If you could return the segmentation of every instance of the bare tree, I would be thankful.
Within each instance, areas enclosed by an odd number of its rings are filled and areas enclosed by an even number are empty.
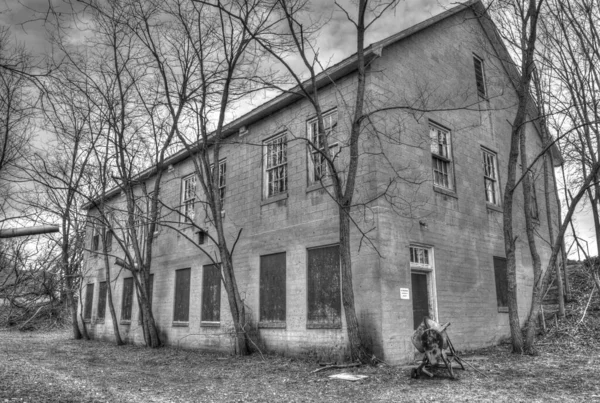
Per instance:
[[[10,217],[18,216],[19,214],[11,203],[12,195],[16,194],[17,179],[14,175],[17,171],[18,163],[28,155],[33,125],[34,108],[31,84],[27,77],[8,69],[0,69],[0,225]],[[8,28],[0,28],[0,65],[5,64],[13,65],[24,71],[30,71],[30,57],[22,46],[12,45]]]

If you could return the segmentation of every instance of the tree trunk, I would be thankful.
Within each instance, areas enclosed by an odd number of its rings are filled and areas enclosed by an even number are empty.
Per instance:
[[[370,363],[370,356],[367,351],[361,340],[358,320],[356,315],[353,288],[350,237],[350,208],[345,206],[339,205],[339,214],[340,248],[341,282],[342,292],[342,300],[346,321],[348,339],[350,346],[350,350],[351,360],[366,363]]]
[[[73,293],[72,286],[72,280],[69,274],[65,275],[66,288],[65,292],[68,306],[71,314],[71,320],[73,336],[73,339],[78,340],[83,337],[81,332],[79,328],[78,321],[77,307]]]
[[[219,247],[221,251],[222,265],[222,277],[226,290],[235,332],[236,342],[236,354],[241,355],[248,355],[249,351],[245,326],[245,309],[244,304],[240,297],[234,272],[230,253],[226,248],[224,242],[220,242]]]
[[[520,148],[521,165],[523,170],[522,175],[522,186],[524,202],[523,207],[525,219],[525,226],[527,239],[532,262],[534,281],[532,292],[530,312],[527,321],[525,342],[524,345],[524,352],[528,354],[535,354],[535,349],[534,344],[537,327],[537,322],[543,294],[542,283],[540,280],[543,274],[541,259],[538,252],[535,237],[535,231],[532,214],[532,192],[535,192],[533,177],[534,176],[525,171],[529,166],[527,155],[526,141],[527,137],[525,132],[522,132],[519,140]]]
[[[115,341],[117,345],[125,345],[121,337],[118,325],[118,321],[116,313],[114,306],[112,295],[111,278],[110,268],[108,264],[106,264],[106,268],[105,270],[106,274],[107,292],[107,297],[109,308],[110,313],[113,324],[113,330],[115,337]]]
[[[560,220],[560,203],[557,192],[556,184],[556,180],[553,167],[554,167],[553,157],[549,147],[544,162],[544,183],[546,207],[546,215],[548,226],[550,245],[554,245],[553,215],[552,214],[550,198],[550,174],[553,180],[552,180],[554,192],[555,200],[557,204],[558,216]],[[554,267],[556,272],[556,276],[558,292],[559,317],[563,318],[565,315],[565,304],[563,280],[561,266],[557,261]],[[549,140],[546,132],[545,138],[546,147],[549,145]]]
[[[149,274],[145,269],[140,275],[139,281],[136,281],[136,290],[138,297],[138,301],[141,308],[140,315],[145,341],[147,346],[153,348],[159,348],[162,344],[156,323],[153,317],[151,307],[151,303],[149,299]]]

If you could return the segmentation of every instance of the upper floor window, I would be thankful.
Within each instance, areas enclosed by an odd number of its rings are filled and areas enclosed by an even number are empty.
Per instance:
[[[429,128],[430,132],[432,159],[433,179],[434,185],[448,189],[453,190],[452,156],[451,143],[451,132],[436,125],[430,124]]]
[[[430,249],[416,246],[410,246],[410,260],[411,266],[429,267],[431,266],[430,261],[429,250]]]
[[[307,133],[307,137],[313,145],[309,145],[309,154],[311,158],[309,160],[309,180],[311,183],[318,182],[326,178],[329,171],[327,159],[323,153],[326,141],[329,147],[329,153],[332,158],[338,153],[338,146],[337,142],[332,142],[332,138],[331,134],[334,133],[337,123],[337,111],[335,110],[323,116],[323,131],[319,133],[318,126],[318,119],[314,119],[308,122]]]
[[[220,161],[219,160],[217,176],[217,183],[221,205],[222,209],[224,204],[226,191],[226,160],[224,159]],[[211,173],[214,168],[214,163],[211,167]]]
[[[181,210],[182,217],[181,221],[185,223],[193,222],[194,216],[194,209],[196,194],[196,177],[194,173],[182,179],[182,212]]]
[[[493,204],[498,205],[500,204],[498,176],[497,165],[497,161],[496,154],[484,149],[482,150],[483,156],[484,182],[485,190],[486,202]]]
[[[287,192],[287,140],[284,134],[264,142],[265,148],[265,176],[266,198]]]
[[[92,225],[92,233],[91,246],[91,250],[95,252],[99,250],[100,248],[100,236],[101,230],[100,225],[96,222],[94,221]]]
[[[478,95],[485,98],[486,96],[486,91],[485,80],[483,60],[478,57],[474,55],[473,57],[475,74],[476,80],[476,84]]]

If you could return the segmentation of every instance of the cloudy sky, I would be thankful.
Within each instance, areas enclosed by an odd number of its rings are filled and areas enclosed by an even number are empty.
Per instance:
[[[9,27],[16,40],[23,44],[37,57],[41,59],[51,51],[48,45],[46,28],[44,21],[50,3],[58,11],[68,13],[71,8],[62,0],[0,0],[0,25]],[[328,21],[320,34],[318,43],[321,60],[327,60],[329,65],[337,63],[355,52],[355,31],[352,26],[347,20],[346,15],[334,6],[333,0],[312,0],[310,7],[315,20]],[[367,44],[375,42],[407,28],[456,5],[456,1],[450,0],[404,0],[394,10],[390,10],[370,28],[367,38]],[[578,226],[581,235],[589,240],[589,246],[592,256],[596,254],[595,242],[593,242],[593,222],[588,214],[580,212],[577,216]],[[348,10],[352,9],[352,0],[339,0],[344,4],[348,4]]]

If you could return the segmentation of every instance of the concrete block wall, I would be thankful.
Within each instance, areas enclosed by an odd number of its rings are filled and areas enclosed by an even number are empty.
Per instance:
[[[221,157],[227,159],[227,188],[224,208],[227,239],[230,247],[241,229],[242,231],[233,259],[239,289],[251,324],[255,327],[259,320],[259,277],[260,255],[286,252],[286,329],[258,328],[260,343],[275,352],[324,356],[344,355],[347,343],[344,314],[340,329],[307,329],[307,276],[307,249],[339,243],[337,207],[325,189],[308,184],[308,155],[305,143],[301,139],[306,136],[306,122],[315,116],[311,106],[305,102],[299,102],[249,127],[248,133],[223,146]],[[225,289],[221,289],[221,327],[203,327],[200,321],[202,284],[202,266],[212,262],[184,237],[195,238],[195,228],[180,224],[177,232],[163,226],[156,237],[151,271],[154,275],[153,312],[160,329],[163,341],[171,345],[229,351],[233,350],[232,325]],[[353,238],[354,262],[357,268],[354,275],[358,314],[366,324],[367,339],[378,346],[380,301],[378,295],[379,279],[372,274],[377,267],[374,251],[364,246],[359,253],[360,233]],[[263,188],[263,141],[285,130],[288,141],[288,197],[265,200]],[[191,268],[189,326],[173,326],[175,270]],[[352,104],[354,76],[337,81],[336,86],[320,92],[325,110],[337,107],[340,118],[339,141],[341,147],[347,132],[343,130],[344,101]],[[181,179],[194,172],[192,161],[186,160],[164,174],[161,189],[161,201],[172,208],[180,204]],[[120,317],[123,278],[131,275],[113,266],[113,297],[118,317]],[[133,319],[130,324],[119,324],[122,334],[128,342],[143,343],[143,334],[137,322]],[[90,331],[96,337],[111,338],[112,324],[108,310],[104,322],[91,321]],[[86,261],[89,266],[99,269],[105,264],[100,255],[88,255]],[[359,175],[362,182],[371,184],[374,172],[361,168]],[[196,222],[203,223],[205,213],[197,202]],[[218,260],[218,249],[209,245],[206,250]],[[132,318],[138,318],[137,300],[134,295]],[[177,214],[171,213],[166,219],[177,221]],[[96,315],[98,295],[94,295],[94,311]],[[90,274],[89,281],[98,283],[99,279]],[[368,197],[370,190],[366,187],[362,197]],[[123,203],[122,199],[114,199],[113,204]],[[207,227],[210,234],[214,235],[214,229]],[[347,158],[345,149],[341,158]],[[357,222],[365,219],[358,215]]]
[[[381,270],[383,326],[382,332],[384,359],[389,362],[399,362],[411,359],[415,350],[410,340],[413,330],[412,299],[400,299],[400,288],[411,288],[409,247],[414,244],[429,247],[433,253],[438,320],[452,323],[449,333],[458,349],[469,349],[496,343],[500,338],[509,334],[508,315],[497,308],[493,256],[505,257],[502,230],[502,207],[486,204],[483,178],[482,147],[497,153],[500,194],[504,194],[511,126],[506,123],[514,119],[516,98],[488,43],[480,39],[485,37],[472,13],[468,11],[458,14],[385,49],[381,58],[373,63],[370,84],[380,100],[380,106],[406,105],[409,100],[421,110],[415,113],[390,112],[384,116],[381,124],[389,127],[398,121],[398,137],[382,146],[393,161],[391,165],[408,167],[403,173],[408,178],[428,178],[418,186],[405,183],[398,189],[400,194],[416,194],[410,216],[394,214],[390,205],[380,201],[378,213],[379,248],[385,258],[381,260]],[[430,122],[446,127],[451,131],[455,187],[453,191],[437,190],[432,181],[429,129]],[[533,275],[524,227],[522,192],[520,186],[516,194],[514,222],[519,240],[517,256],[518,276],[518,297],[521,321],[525,320],[529,308]],[[485,58],[489,100],[480,100],[476,94],[473,53]],[[540,216],[538,230],[540,234],[548,234],[543,189],[540,175],[536,184]],[[530,161],[541,149],[541,140],[532,124],[526,127]],[[378,168],[378,184],[386,184],[397,174],[385,164],[376,164]],[[548,262],[549,250],[542,240],[538,245],[543,262]],[[550,194],[554,210],[557,205]]]

